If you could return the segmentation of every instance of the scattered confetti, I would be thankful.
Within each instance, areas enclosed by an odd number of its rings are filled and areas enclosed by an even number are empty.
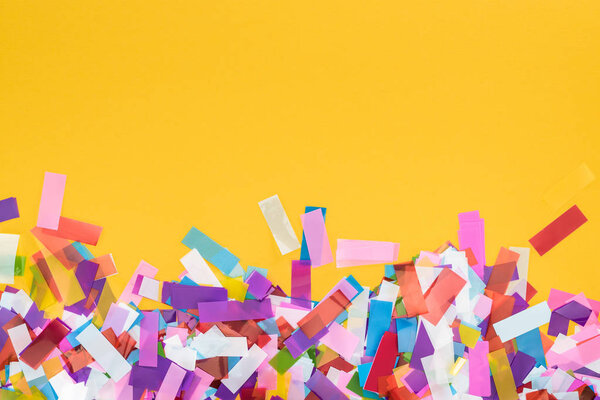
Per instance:
[[[60,216],[66,176],[47,173],[37,226],[31,232],[39,242],[39,250],[28,257],[18,254],[19,234],[0,233],[0,282],[6,284],[0,294],[0,364],[5,372],[0,375],[0,399],[210,399],[244,400],[388,398],[398,400],[429,399],[436,400],[597,399],[600,382],[600,302],[553,288],[547,301],[532,303],[535,290],[528,280],[529,248],[515,247],[501,248],[492,266],[486,265],[483,218],[475,211],[459,214],[458,248],[447,241],[435,251],[422,251],[409,261],[398,262],[399,243],[338,239],[335,261],[338,267],[386,264],[378,286],[368,288],[349,275],[336,283],[319,302],[311,296],[311,268],[334,262],[325,223],[325,208],[307,207],[300,217],[304,229],[301,246],[276,195],[259,204],[282,254],[302,248],[298,259],[291,262],[291,291],[289,296],[270,278],[266,269],[254,267],[241,268],[240,258],[194,227],[182,241],[191,251],[181,256],[181,274],[178,280],[162,281],[156,278],[158,269],[142,260],[117,300],[106,278],[118,272],[111,254],[97,256],[85,245],[94,246],[101,235],[102,227]],[[576,205],[530,240],[540,255],[546,253],[586,220]],[[15,199],[0,200],[0,221],[19,217]],[[162,309],[146,310],[139,307],[143,298],[163,303]]]

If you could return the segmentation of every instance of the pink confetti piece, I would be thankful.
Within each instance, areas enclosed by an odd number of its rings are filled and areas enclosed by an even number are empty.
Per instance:
[[[312,266],[316,267],[328,264],[333,261],[333,257],[323,217],[322,211],[319,209],[301,215],[301,219],[303,227]]]
[[[58,230],[61,212],[66,182],[66,175],[46,172],[45,175],[38,215],[37,226],[43,228]]]

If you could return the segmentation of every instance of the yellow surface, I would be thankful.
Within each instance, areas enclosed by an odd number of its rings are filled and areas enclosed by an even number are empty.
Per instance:
[[[336,238],[400,241],[403,261],[421,249],[432,250],[448,238],[456,243],[457,213],[478,208],[485,219],[488,262],[493,262],[500,246],[527,246],[528,239],[572,204],[555,211],[541,199],[547,189],[582,162],[600,174],[600,1],[292,1],[143,1],[3,1],[0,5],[0,197],[17,196],[23,219],[0,224],[0,232],[22,232],[35,224],[44,170],[68,174],[63,215],[105,226],[95,255],[112,252],[120,274],[110,280],[118,294],[142,258],[160,269],[158,279],[174,278],[184,270],[178,259],[188,251],[180,242],[192,224],[241,257],[243,264],[269,268],[270,277],[288,291],[291,261],[299,252],[281,257],[256,202],[278,193],[299,235],[300,215],[306,205],[327,207],[327,225],[333,246]],[[544,294],[553,286],[600,298],[597,242],[600,237],[600,185],[596,181],[573,199],[591,221],[542,258],[532,252],[530,279]],[[342,276],[351,272],[364,284],[376,285],[384,267],[338,269],[331,265],[313,270],[314,297],[320,297]],[[21,252],[35,249],[31,236],[21,241]]]

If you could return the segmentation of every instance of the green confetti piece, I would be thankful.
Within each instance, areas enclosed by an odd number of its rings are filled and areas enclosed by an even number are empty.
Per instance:
[[[358,372],[355,372],[349,382],[346,388],[355,393],[359,396],[363,397],[363,390],[360,384],[360,382]]]
[[[17,276],[23,276],[24,274],[26,262],[26,256],[21,256],[17,255],[15,259],[15,270],[14,275]]]
[[[279,351],[269,362],[269,363],[279,374],[283,374],[287,371],[299,360],[302,355],[296,358],[294,358],[286,347],[285,347]]]

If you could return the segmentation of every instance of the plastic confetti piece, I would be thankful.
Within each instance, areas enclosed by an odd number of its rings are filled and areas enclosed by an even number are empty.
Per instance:
[[[451,270],[449,269],[443,269],[442,271],[425,294],[425,300],[429,312],[423,315],[423,317],[433,324],[436,325],[450,306],[456,296],[467,282]]]
[[[351,358],[359,342],[359,338],[336,322],[333,322],[328,328],[328,333],[320,340],[322,344],[324,344],[348,360]]]
[[[340,291],[336,291],[335,293],[321,301],[314,309],[298,322],[298,324],[303,333],[310,339],[325,328],[330,323],[341,314],[350,303],[350,300]]]
[[[411,352],[413,351],[416,339],[418,324],[417,318],[396,318],[396,328],[398,340],[398,352]]]
[[[390,332],[385,332],[382,337],[376,352],[374,360],[364,386],[365,389],[370,391],[377,392],[378,390],[378,380],[380,376],[390,375],[394,366],[396,358],[398,352],[397,347],[397,338],[395,334]]]
[[[481,335],[481,332],[479,328],[471,326],[463,321],[459,327],[459,331],[461,342],[470,348],[474,348],[477,343]]]
[[[489,343],[485,341],[478,341],[474,347],[469,352],[469,394],[477,396],[490,396],[491,392],[490,377],[490,372],[488,356],[489,352]]]
[[[333,262],[333,257],[325,225],[323,214],[320,209],[318,209],[301,215],[301,219],[309,253],[312,267],[317,267]]]
[[[43,228],[42,230],[45,234],[92,245],[96,246],[102,231],[102,227],[88,223],[83,222],[60,216],[57,230]]]
[[[200,254],[197,249],[193,249],[180,259],[180,261],[184,266],[190,277],[193,281],[199,285],[205,285],[218,287],[222,286],[220,282],[210,268],[204,259]]]
[[[587,221],[587,219],[575,204],[574,205],[551,223],[530,239],[529,241],[540,256],[545,254]]]
[[[486,263],[485,254],[484,221],[479,215],[478,211],[460,213],[458,217],[460,227],[458,234],[459,246],[460,250],[471,249],[475,258],[476,262],[473,266],[473,268],[480,278],[483,278],[483,267]]]
[[[191,249],[195,249],[199,252],[201,256],[219,269],[226,275],[231,276],[235,268],[238,264],[239,258],[194,227],[193,226],[181,242]]]
[[[181,284],[170,282],[163,282],[163,303],[165,298],[170,298],[170,304],[175,309],[193,309],[197,307],[198,303],[207,302],[221,302],[227,300],[227,289],[219,287],[203,286],[194,286]]]
[[[229,372],[228,377],[220,382],[232,392],[237,392],[242,385],[266,358],[267,354],[257,345],[253,345],[249,350],[247,355],[241,358]]]
[[[399,243],[375,241],[338,239],[337,243],[336,258],[336,267],[345,267],[365,265],[375,264],[392,263],[396,262],[398,258],[399,247]]]
[[[371,300],[370,305],[370,311],[367,329],[367,337],[365,354],[368,356],[375,356],[379,343],[385,332],[389,329],[391,322],[393,307],[393,303],[385,301]]]
[[[490,366],[490,370],[493,378],[499,400],[513,400],[518,399],[518,396],[512,372],[506,353],[504,349],[498,350],[488,354],[488,358]]]
[[[157,362],[158,352],[157,348],[158,344],[159,312],[143,312],[143,317],[140,323],[140,341],[139,364],[140,366],[151,367],[157,367]]]
[[[147,276],[151,278],[157,275],[158,269],[144,261],[141,261],[119,298],[119,302],[129,303],[130,301],[137,305],[139,304],[142,298],[140,296],[133,293],[133,289],[138,276],[140,275]]]
[[[291,303],[304,308],[311,308],[311,266],[310,261],[304,260],[292,260],[291,281]]]
[[[142,297],[150,299],[155,301],[159,301],[159,291],[160,281],[144,276],[140,276],[137,278],[141,278],[141,283],[139,289],[136,294],[140,295]]]
[[[551,206],[556,209],[560,208],[564,204],[574,197],[577,193],[585,188],[595,180],[595,175],[585,163],[582,164],[562,178],[557,182],[543,195],[543,199]]]
[[[44,329],[20,354],[20,359],[36,370],[43,363],[50,354],[66,336],[71,331],[63,322],[58,319],[53,319]]]
[[[550,322],[551,311],[547,303],[545,301],[513,315],[494,324],[494,328],[497,334],[503,342],[506,342],[541,326]]]
[[[10,197],[0,201],[0,222],[1,222],[17,218],[20,216],[16,199],[15,197]]]
[[[274,316],[269,298],[263,301],[247,300],[243,302],[235,301],[213,301],[205,303],[198,303],[198,310],[199,314],[198,317],[200,322],[240,321],[250,319],[263,319],[270,318]]]
[[[281,253],[283,255],[300,248],[300,244],[294,231],[287,215],[277,194],[258,203]]]
[[[82,345],[110,376],[115,381],[119,381],[131,370],[131,366],[122,356],[100,332],[97,328],[92,325],[88,325],[83,331],[76,336],[77,341]]]
[[[306,386],[320,399],[347,400],[348,398],[343,392],[324,375],[319,370],[315,370],[315,371],[309,380],[306,381]]]
[[[158,393],[156,399],[159,400],[171,400],[175,399],[183,381],[186,374],[185,370],[173,362],[169,367],[169,368],[158,390]]]
[[[19,239],[20,235],[0,233],[0,283],[12,284],[14,283],[15,265],[15,261]]]
[[[45,174],[38,215],[37,226],[41,228],[45,228],[54,230],[58,229],[61,212],[66,181],[66,175],[47,172]]]
[[[402,297],[402,303],[407,317],[414,317],[427,312],[427,306],[415,267],[412,263],[395,264],[394,266],[397,282],[400,287],[399,295]]]
[[[246,280],[246,284],[248,285],[248,292],[257,299],[260,300],[264,299],[268,294],[272,287],[271,282],[265,277],[257,271],[253,271]]]

